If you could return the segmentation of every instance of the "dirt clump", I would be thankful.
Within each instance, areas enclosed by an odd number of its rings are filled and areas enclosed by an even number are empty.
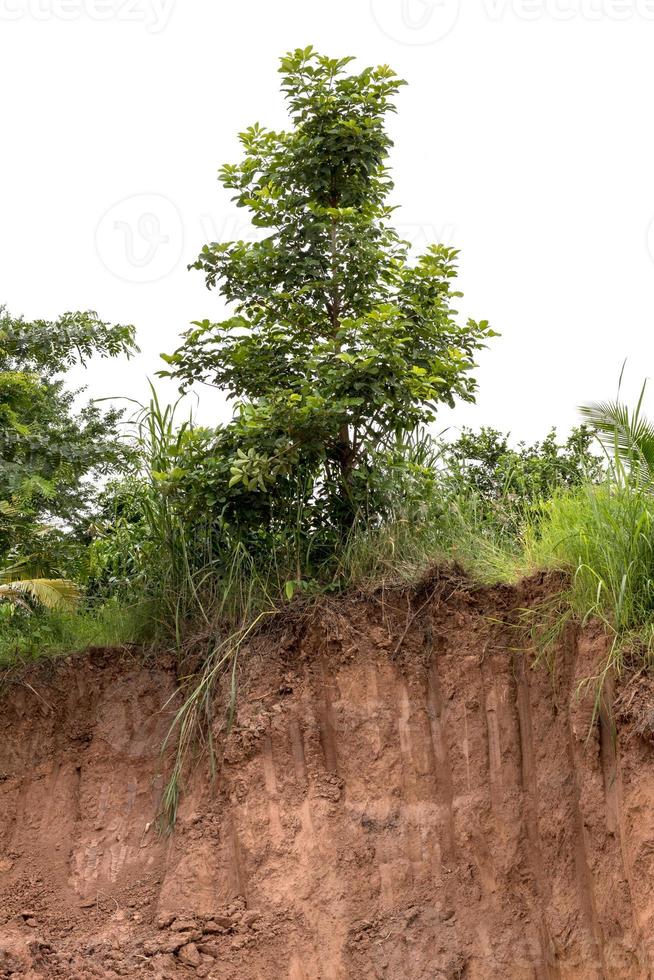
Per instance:
[[[533,659],[518,625],[522,610],[546,598],[556,583],[542,578],[517,587],[475,588],[461,576],[437,573],[418,588],[324,602],[258,636],[242,658],[238,715],[215,782],[202,760],[187,779],[175,834],[159,834],[155,820],[163,782],[160,746],[171,722],[174,670],[101,651],[32,671],[3,691],[0,726],[0,977],[77,979],[117,977],[324,980],[371,978],[441,980],[648,978],[651,974],[654,927],[654,755],[650,739],[639,736],[626,714],[593,713],[593,697],[577,697],[578,681],[592,673],[607,647],[600,632],[567,629],[551,669],[532,668]],[[630,704],[651,712],[644,681]]]

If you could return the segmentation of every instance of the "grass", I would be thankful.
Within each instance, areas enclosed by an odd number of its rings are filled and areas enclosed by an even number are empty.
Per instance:
[[[28,615],[21,613],[2,619],[0,634],[0,669],[5,669],[21,664],[33,663],[42,659],[49,659],[82,651],[92,646],[117,647],[137,641],[144,633],[148,618],[147,610],[137,607],[126,607],[114,602],[109,602],[96,609],[83,608],[75,612],[52,611],[36,611]]]
[[[273,608],[256,613],[240,630],[227,635],[223,640],[216,644],[204,661],[199,677],[191,678],[190,689],[175,717],[162,747],[163,752],[171,742],[175,744],[174,759],[160,805],[161,823],[164,829],[171,829],[175,825],[183,778],[188,762],[198,744],[198,737],[204,736],[212,777],[215,776],[215,752],[211,724],[213,715],[215,688],[224,671],[229,675],[229,698],[224,717],[224,728],[227,733],[231,728],[236,710],[237,692],[237,670],[239,653],[242,646],[267,616],[276,614],[277,610]]]
[[[241,647],[266,617],[275,614],[284,600],[284,578],[273,558],[264,565],[258,566],[242,546],[237,544],[228,558],[223,558],[222,575],[213,577],[206,607],[202,603],[202,583],[207,577],[206,570],[200,574],[198,587],[192,590],[194,601],[200,604],[201,614],[198,631],[186,640],[183,656],[188,657],[197,652],[200,657],[200,669],[181,679],[182,706],[176,712],[162,748],[162,754],[169,745],[174,745],[173,761],[160,804],[160,826],[169,831],[175,824],[184,775],[198,748],[206,750],[212,775],[215,775],[215,751],[212,729],[216,685],[226,673],[229,678],[229,698],[223,716],[223,728],[230,731],[236,708],[238,659]]]
[[[612,639],[607,662],[601,667],[598,678],[601,682],[609,671],[621,672],[627,655],[632,661],[635,654],[641,666],[651,666],[654,650],[654,494],[650,485],[636,478],[629,478],[618,482],[610,481],[598,486],[583,486],[575,492],[557,495],[547,503],[544,517],[538,527],[528,527],[525,533],[524,558],[520,571],[527,572],[540,568],[559,568],[569,573],[571,584],[566,593],[567,604],[580,621],[600,620]]]
[[[591,614],[602,619],[620,633],[645,625],[651,618],[654,611],[654,495],[637,486],[605,486],[583,487],[577,493],[553,498],[548,504],[546,516],[537,532],[529,528],[525,546],[525,556],[532,566],[559,566],[573,571],[574,577],[571,599],[578,613],[587,619]]]
[[[517,522],[518,534],[506,533],[504,522],[496,519],[492,506],[469,493],[454,494],[424,515],[422,520],[400,519],[378,530],[357,532],[342,558],[347,585],[372,587],[385,580],[415,581],[434,562],[456,560],[478,583],[516,582],[541,570],[561,570],[570,585],[540,609],[531,613],[530,625],[541,649],[554,648],[564,626],[573,618],[582,623],[593,619],[601,622],[611,639],[608,656],[593,679],[600,687],[609,671],[621,672],[628,658],[630,665],[649,667],[654,661],[654,483],[641,472],[614,465],[601,485],[587,483],[573,489],[559,490],[550,499],[525,509]]]

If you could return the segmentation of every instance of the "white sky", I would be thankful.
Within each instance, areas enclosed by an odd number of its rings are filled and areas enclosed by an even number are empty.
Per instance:
[[[654,0],[465,0],[258,0],[0,0],[0,302],[28,317],[53,317],[67,309],[96,309],[104,319],[135,323],[143,355],[131,362],[96,362],[85,375],[92,396],[146,396],[145,376],[157,371],[159,351],[171,351],[191,319],[221,318],[221,299],[205,289],[201,273],[185,270],[205,241],[246,235],[242,217],[215,179],[218,166],[239,158],[235,133],[252,122],[283,126],[284,108],[278,89],[277,60],[287,49],[311,43],[329,56],[357,55],[359,65],[387,62],[407,80],[392,127],[397,224],[418,244],[438,238],[461,248],[461,314],[488,319],[502,334],[480,360],[478,405],[443,413],[441,425],[490,424],[528,439],[541,437],[553,423],[565,430],[575,422],[578,402],[613,396],[621,364],[628,357],[629,390],[636,390],[651,368],[654,315],[654,56]],[[225,416],[219,397],[203,392],[201,416],[207,423]]]

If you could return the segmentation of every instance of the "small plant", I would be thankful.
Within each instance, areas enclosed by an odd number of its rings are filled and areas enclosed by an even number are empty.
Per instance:
[[[654,424],[643,415],[643,404],[647,381],[643,384],[636,406],[632,409],[618,399],[622,380],[621,373],[617,399],[613,401],[592,403],[579,408],[582,414],[592,426],[604,448],[615,479],[619,483],[623,478],[625,470],[634,477],[641,479],[646,486],[654,487]]]

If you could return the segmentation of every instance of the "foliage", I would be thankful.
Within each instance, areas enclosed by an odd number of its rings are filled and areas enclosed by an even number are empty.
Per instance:
[[[580,409],[586,420],[594,425],[606,453],[608,465],[603,482],[592,484],[588,482],[571,490],[558,492],[544,506],[544,514],[537,524],[526,528],[523,560],[517,568],[518,572],[545,567],[563,568],[571,574],[571,585],[564,597],[564,603],[556,618],[561,622],[574,613],[584,621],[592,618],[601,620],[612,639],[608,654],[597,675],[597,709],[604,680],[609,672],[620,672],[627,656],[634,665],[651,667],[654,659],[654,473],[652,453],[654,426],[641,414],[645,386],[633,410],[619,401],[591,404]]]
[[[66,389],[63,373],[76,363],[84,365],[93,354],[106,357],[124,353],[129,356],[135,349],[133,328],[105,323],[94,313],[67,313],[54,322],[11,317],[4,309],[0,309],[0,565],[32,556],[44,574],[62,574],[62,563],[54,561],[45,569],[44,538],[57,547],[59,558],[63,558],[61,527],[67,526],[81,531],[88,514],[98,478],[128,464],[125,444],[115,435],[121,413],[113,408],[104,412],[93,402],[76,408],[79,391]]]
[[[141,407],[131,422],[133,445],[138,466],[126,478],[110,481],[100,494],[93,528],[94,538],[90,548],[90,591],[98,596],[117,595],[126,598],[139,594],[139,601],[153,601],[158,614],[174,627],[177,609],[182,602],[185,576],[181,574],[184,547],[193,536],[190,528],[182,529],[176,510],[175,498],[166,484],[167,472],[177,459],[187,426],[175,427],[175,406],[161,407],[153,389],[150,405]],[[197,568],[204,563],[199,559]]]
[[[485,321],[458,325],[452,303],[460,294],[453,290],[457,252],[436,244],[411,265],[407,247],[392,227],[388,196],[393,186],[386,165],[391,142],[383,124],[402,83],[386,65],[347,75],[350,58],[329,59],[308,48],[290,53],[281,62],[282,85],[293,128],[277,133],[256,124],[240,135],[245,157],[239,164],[223,166],[219,179],[266,237],[254,242],[213,243],[204,247],[195,265],[235,308],[235,314],[223,322],[197,321],[175,353],[164,357],[183,390],[200,380],[217,386],[236,402],[233,422],[216,432],[189,434],[186,447],[192,462],[188,480],[209,489],[206,501],[226,524],[254,537],[262,527],[272,531],[302,513],[307,538],[341,535],[363,511],[369,515],[383,506],[374,490],[381,453],[433,419],[439,403],[474,399],[474,355],[493,334]]]
[[[561,568],[570,575],[570,587],[565,590],[556,619],[562,622],[574,613],[581,621],[600,620],[612,638],[607,659],[598,671],[599,689],[609,670],[621,671],[626,653],[635,661],[651,665],[654,651],[652,622],[654,611],[654,499],[650,490],[631,479],[617,484],[610,477],[603,485],[588,485],[557,494],[546,505],[545,515],[539,522],[536,533],[527,530],[523,560],[516,567],[517,576],[542,568]],[[550,615],[544,610],[545,625]]]
[[[517,536],[527,520],[536,521],[544,503],[558,490],[578,486],[585,482],[593,483],[603,478],[602,459],[591,450],[595,435],[589,426],[575,427],[564,443],[558,443],[555,430],[551,430],[543,440],[530,445],[522,442],[512,449],[509,435],[488,427],[482,427],[478,434],[465,428],[457,440],[443,446],[443,484],[456,495],[475,498],[476,504],[509,537]]]
[[[156,551],[146,513],[146,499],[150,490],[146,480],[139,472],[131,472],[125,477],[109,480],[99,493],[95,505],[93,519],[90,529],[92,539],[88,547],[88,589],[91,594],[105,598],[114,594],[124,596],[139,590],[145,580],[148,569],[152,572]]]
[[[573,492],[556,495],[548,504],[546,518],[540,524],[538,535],[527,535],[527,549],[531,561],[536,568],[553,564],[571,569],[575,578],[574,596],[577,607],[586,617],[590,614],[602,617],[618,632],[629,630],[648,621],[654,610],[654,501],[649,493],[629,482],[618,485],[609,482],[598,486],[585,486]]]

